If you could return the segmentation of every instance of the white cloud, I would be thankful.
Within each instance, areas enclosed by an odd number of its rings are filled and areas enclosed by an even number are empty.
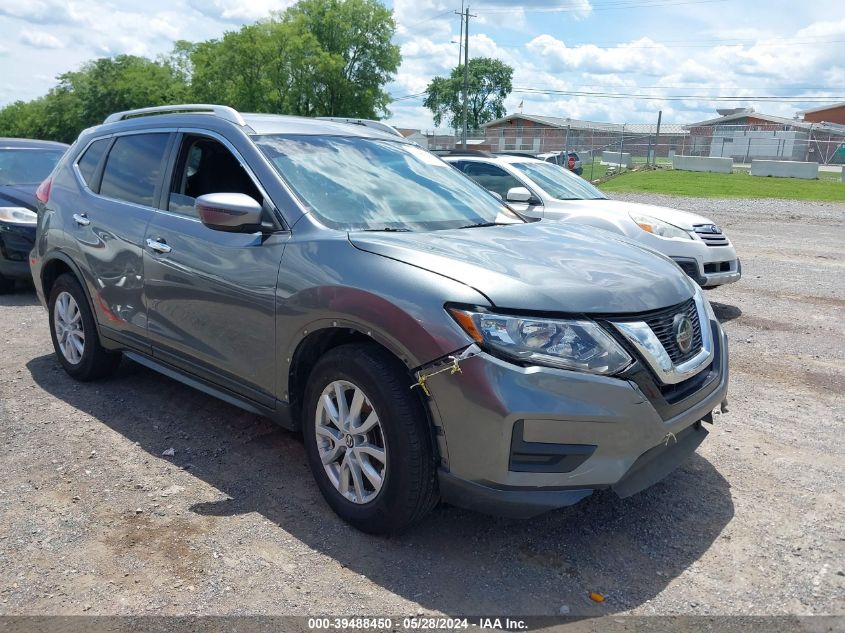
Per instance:
[[[608,48],[603,48],[590,44],[582,44],[570,47],[564,42],[544,33],[530,41],[526,46],[529,51],[539,56],[549,69],[558,72],[576,70],[595,73],[604,73],[633,72],[646,75],[658,75],[666,70],[669,50],[648,38],[642,38],[638,40]]]
[[[60,39],[46,32],[41,31],[24,30],[20,36],[20,41],[25,44],[36,48],[53,49],[63,48],[64,45]]]
[[[295,2],[295,0],[190,0],[189,4],[194,9],[210,17],[237,23],[250,22],[268,17],[271,12],[284,10]]]

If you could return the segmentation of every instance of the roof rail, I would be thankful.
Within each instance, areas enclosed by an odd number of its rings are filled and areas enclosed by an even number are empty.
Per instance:
[[[528,151],[505,150],[507,151],[498,151],[494,152],[495,155],[506,156],[529,157],[535,157],[539,154]]]
[[[393,127],[381,121],[347,117],[315,117],[319,120],[358,125],[371,128],[388,134],[404,138],[404,136]]]
[[[228,106],[205,104],[180,104],[178,105],[168,105],[143,108],[114,113],[108,116],[104,122],[105,124],[142,116],[172,113],[203,113],[210,114],[241,126],[245,126],[246,122],[238,111]]]
[[[484,150],[454,149],[452,150],[435,150],[435,153],[445,156],[465,156],[488,157],[494,157],[494,154]]]

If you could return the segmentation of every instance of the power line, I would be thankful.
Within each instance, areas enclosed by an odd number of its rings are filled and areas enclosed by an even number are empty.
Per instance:
[[[843,96],[826,96],[814,95],[810,96],[734,95],[659,95],[636,93],[623,93],[595,92],[576,90],[559,90],[521,87],[516,87],[512,90],[517,93],[542,94],[568,96],[586,96],[596,98],[629,99],[661,100],[666,101],[700,100],[719,101],[763,101],[789,103],[795,102],[799,103],[826,102],[845,100]]]
[[[721,46],[746,46],[742,41],[720,40],[714,40],[710,43],[692,44],[674,44],[661,42],[650,45],[629,44],[625,42],[563,42],[569,50],[595,45],[594,46],[607,50],[657,49],[714,48]],[[750,40],[745,41],[754,45],[774,48],[826,44],[844,44],[845,40],[827,40],[815,39],[813,40],[786,42],[782,43]],[[497,44],[507,44],[507,40],[498,39]]]
[[[844,96],[809,95],[805,96],[747,95],[653,95],[638,93],[622,93],[596,92],[580,90],[560,90],[523,87],[515,87],[511,92],[529,94],[539,94],[569,96],[586,96],[594,98],[635,99],[674,101],[692,100],[709,101],[753,101],[791,103],[821,103],[836,102],[845,100]],[[427,96],[427,90],[423,92],[393,97],[393,101],[411,100]],[[665,88],[668,86],[656,87],[643,86],[636,89],[659,88]]]
[[[628,1],[624,0],[598,5],[591,5],[590,11],[655,8],[688,5],[707,4],[727,2],[729,0],[657,0],[650,2],[639,0]],[[570,5],[572,6],[539,7],[486,8],[482,7],[477,10],[486,14],[499,14],[520,12],[527,13],[550,13],[573,12],[584,12],[586,8],[581,5]]]

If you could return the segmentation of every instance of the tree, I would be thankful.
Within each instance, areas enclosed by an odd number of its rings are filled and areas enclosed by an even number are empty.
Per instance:
[[[490,58],[473,58],[468,63],[468,129],[475,129],[492,120],[503,117],[506,113],[503,100],[512,92],[512,82],[513,68],[502,61]],[[432,112],[435,125],[440,126],[444,118],[449,126],[456,129],[463,127],[463,99],[464,69],[462,65],[453,69],[449,77],[436,77],[428,84],[424,106]]]
[[[128,55],[92,60],[78,70],[59,75],[59,84],[42,97],[28,102],[19,101],[0,109],[0,136],[23,136],[72,142],[82,129],[102,122],[111,113],[129,109],[194,101],[227,104],[244,111],[296,114],[306,116],[341,116],[377,118],[388,113],[389,94],[383,89],[398,69],[401,60],[399,47],[391,42],[396,26],[391,12],[377,0],[300,0],[297,4],[262,21],[225,34],[221,39],[195,43],[177,40],[171,52],[154,60]]]
[[[321,47],[330,57],[322,73],[317,78],[317,105],[321,115],[373,118],[389,114],[387,107],[391,100],[389,95],[383,88],[396,72],[401,61],[400,47],[392,43],[396,27],[392,13],[376,0],[301,0],[285,12],[284,21],[296,22],[315,36]]]
[[[314,116],[322,113],[316,106],[319,77],[331,69],[332,61],[313,34],[304,29],[301,20],[281,21],[270,19],[228,33],[220,40],[213,40],[198,44],[191,55],[192,69],[192,88],[195,100],[226,104],[243,111],[296,114],[306,116]]]
[[[113,58],[102,58],[87,63],[78,71],[68,72],[58,76],[59,84],[41,98],[28,102],[17,102],[0,110],[0,136],[6,135],[72,142],[84,128],[101,123],[111,113],[127,109],[180,102],[187,96],[188,87],[176,71],[167,64],[136,56],[123,55]]]
[[[347,116],[373,118],[386,114],[390,98],[383,88],[397,70],[401,59],[399,47],[390,42],[396,30],[391,12],[375,0],[301,0],[284,12],[275,14],[271,18],[226,34],[223,38],[198,44],[192,54],[192,87],[197,99],[225,103],[242,110],[295,114],[306,116]]]

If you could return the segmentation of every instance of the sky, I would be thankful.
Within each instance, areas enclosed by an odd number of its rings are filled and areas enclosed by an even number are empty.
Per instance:
[[[546,0],[469,0],[474,17],[470,21],[470,57],[497,57],[514,67],[513,92],[506,101],[507,111],[531,114],[621,123],[653,123],[661,109],[665,123],[689,123],[715,117],[716,107],[751,107],[760,112],[792,118],[798,111],[845,100],[845,0]],[[217,37],[293,4],[289,0],[69,0],[0,0],[0,105],[41,96],[56,83],[56,76],[94,58],[127,53],[152,57],[169,51],[175,39],[198,41]],[[395,41],[401,46],[403,60],[399,71],[386,90],[398,100],[391,105],[389,122],[399,126],[433,130],[433,122],[419,95],[434,75],[446,75],[457,63],[461,0],[384,0],[394,11],[398,26]]]

